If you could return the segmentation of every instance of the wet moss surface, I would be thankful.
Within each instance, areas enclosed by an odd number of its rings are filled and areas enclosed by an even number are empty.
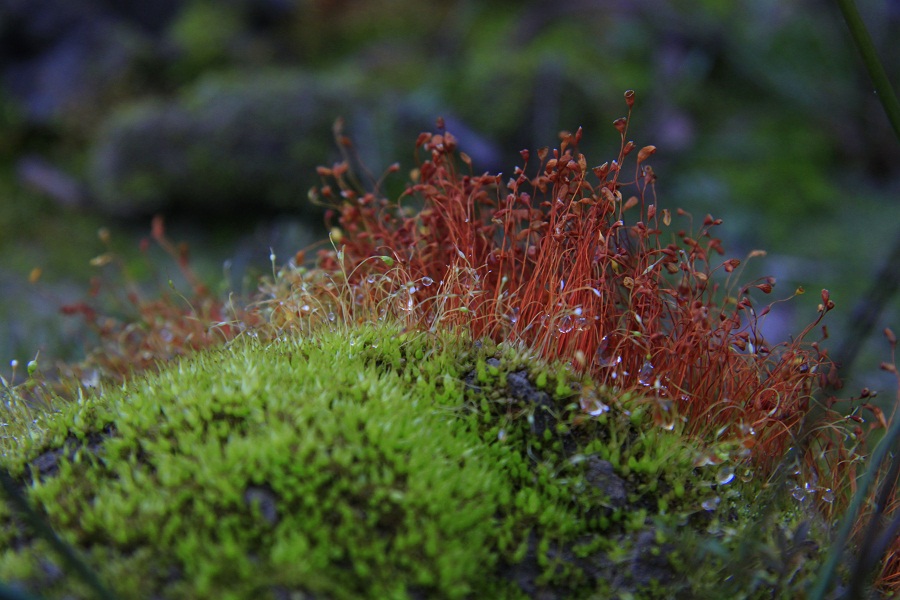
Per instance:
[[[40,423],[41,431],[18,442],[3,459],[40,512],[120,596],[130,598],[413,598],[722,597],[731,559],[750,537],[761,540],[756,482],[731,476],[727,446],[701,447],[654,423],[641,398],[613,397],[561,367],[549,367],[514,348],[447,335],[412,334],[382,325],[264,344],[246,336],[221,349],[170,365],[159,373],[79,401]],[[0,579],[47,598],[90,597],[56,562],[44,542],[34,539],[7,505],[0,505]],[[817,546],[807,525],[795,541],[804,543],[804,560],[786,567],[774,549],[772,566],[756,562],[742,581],[746,597],[771,597],[808,572]],[[804,516],[786,503],[769,523],[780,536],[791,535]]]

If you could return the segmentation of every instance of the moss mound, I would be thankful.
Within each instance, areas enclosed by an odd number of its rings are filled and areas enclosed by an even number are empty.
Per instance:
[[[265,344],[249,338],[169,366],[159,373],[73,405],[44,422],[41,434],[24,440],[3,458],[41,512],[120,596],[130,598],[410,598],[715,597],[726,558],[742,542],[755,517],[744,497],[756,493],[723,465],[694,466],[729,449],[693,447],[676,432],[654,425],[640,399],[607,398],[561,368],[551,368],[514,349],[447,335],[410,334],[385,325]],[[90,597],[86,589],[59,567],[43,541],[34,539],[5,505],[0,505],[0,579],[49,598]],[[784,581],[776,561],[748,590],[766,598]],[[796,513],[780,512],[778,533],[797,519]]]

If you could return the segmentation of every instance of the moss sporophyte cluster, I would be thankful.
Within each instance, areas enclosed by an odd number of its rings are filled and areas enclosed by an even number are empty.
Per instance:
[[[69,387],[66,401],[35,379],[8,393],[7,437],[0,439],[4,464],[38,512],[118,596],[126,598],[741,598],[802,597],[820,564],[831,526],[849,500],[864,451],[862,428],[828,409],[802,446],[796,436],[830,365],[824,352],[805,339],[834,304],[825,290],[814,323],[786,343],[771,345],[759,335],[755,296],[772,292],[773,279],[734,284],[740,260],[724,259],[712,215],[695,226],[689,214],[656,208],[653,170],[645,163],[656,149],[627,141],[628,117],[615,121],[622,142],[617,160],[592,168],[576,149],[582,132],[562,134],[559,149],[522,152],[523,163],[506,182],[498,175],[476,175],[450,133],[422,134],[416,144],[421,160],[406,191],[393,201],[361,188],[351,170],[352,144],[338,135],[346,161],[319,170],[324,184],[312,199],[330,204],[331,243],[308,268],[303,252],[260,282],[260,294],[244,308],[216,298],[190,274],[185,254],[166,239],[161,220],[154,221],[153,237],[179,261],[194,289],[190,297],[169,293],[149,301],[129,291],[133,320],[108,318],[93,300],[68,307],[92,324],[101,341],[84,363],[64,371],[74,382],[101,382],[98,388]],[[9,505],[0,506],[0,579],[46,598],[91,596]],[[626,174],[625,158],[636,153],[634,176]]]
[[[127,386],[68,406],[43,424],[42,436],[23,439],[4,459],[55,528],[121,597],[513,598],[536,597],[718,597],[727,574],[759,588],[758,597],[768,597],[775,580],[796,575],[756,565],[757,571],[729,571],[728,558],[749,539],[759,542],[758,483],[733,477],[727,460],[734,448],[699,446],[654,424],[647,405],[636,397],[610,397],[602,390],[591,396],[597,414],[586,419],[580,403],[589,391],[567,370],[534,360],[512,346],[475,342],[460,334],[403,333],[397,326],[375,325],[306,338],[288,337],[264,343],[246,336],[217,350],[189,358]],[[30,537],[3,505],[0,580],[19,583],[45,597],[89,597],[78,583],[59,569],[44,542]],[[790,509],[768,522],[771,532],[792,531],[791,520],[805,517]]]

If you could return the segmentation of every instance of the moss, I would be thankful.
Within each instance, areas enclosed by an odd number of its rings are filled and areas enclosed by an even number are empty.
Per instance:
[[[404,333],[393,327],[377,326],[267,344],[245,337],[221,349],[170,365],[160,373],[65,408],[42,425],[42,433],[6,450],[4,460],[56,530],[80,550],[105,581],[124,597],[277,597],[287,592],[332,598],[377,597],[583,597],[587,595],[661,597],[700,595],[725,562],[711,554],[704,574],[689,560],[705,542],[732,549],[752,516],[735,510],[744,492],[738,483],[716,485],[717,468],[693,467],[702,449],[655,425],[638,398],[604,398],[611,410],[586,420],[578,404],[583,384],[564,371],[535,362],[512,348],[453,336]],[[13,581],[47,597],[87,597],[0,504],[0,580]],[[702,507],[713,495],[720,500],[713,511]]]
[[[90,155],[89,184],[99,207],[112,214],[134,216],[175,209],[188,213],[245,214],[248,209],[282,212],[300,210],[302,214],[318,215],[320,210],[307,201],[308,189],[318,181],[313,169],[318,165],[330,163],[337,155],[321,142],[332,138],[335,118],[346,118],[349,130],[361,137],[371,133],[364,124],[371,122],[398,123],[399,113],[392,100],[373,98],[370,91],[359,91],[356,80],[336,77],[318,77],[301,71],[273,69],[250,74],[226,73],[208,76],[183,89],[178,98],[170,101],[143,101],[124,106],[115,111],[97,133]],[[375,171],[384,167],[392,143],[379,135],[372,139],[361,156]]]

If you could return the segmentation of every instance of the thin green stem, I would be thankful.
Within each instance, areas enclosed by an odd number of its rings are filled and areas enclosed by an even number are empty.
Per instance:
[[[894,419],[885,435],[875,449],[865,474],[860,481],[858,488],[848,507],[826,561],[821,570],[820,575],[810,596],[810,600],[821,600],[825,595],[833,579],[855,523],[872,486],[876,480],[882,464],[900,438],[900,419]],[[839,6],[855,44],[862,57],[879,99],[891,124],[897,138],[900,142],[900,105],[881,62],[878,57],[870,36],[853,0],[836,0]],[[884,485],[892,485],[891,481],[885,481]],[[877,510],[873,518],[878,518]]]
[[[894,92],[884,68],[878,57],[871,38],[853,0],[837,0],[838,4],[872,81],[877,95],[891,124],[896,136],[900,142],[900,102]]]
[[[828,558],[822,568],[817,583],[809,597],[812,600],[822,600],[829,588],[857,517],[868,496],[868,491],[876,480],[881,465],[888,456],[890,451],[900,437],[900,419],[895,419],[891,424],[887,432],[875,449],[866,472],[859,482],[858,488],[846,512],[837,535],[831,546]]]
[[[8,499],[11,506],[20,513],[23,519],[31,528],[35,534],[47,541],[60,558],[96,595],[101,600],[114,600],[115,596],[105,587],[93,571],[78,557],[73,549],[57,536],[47,523],[35,512],[21,493],[12,477],[5,467],[0,467],[0,484]]]

